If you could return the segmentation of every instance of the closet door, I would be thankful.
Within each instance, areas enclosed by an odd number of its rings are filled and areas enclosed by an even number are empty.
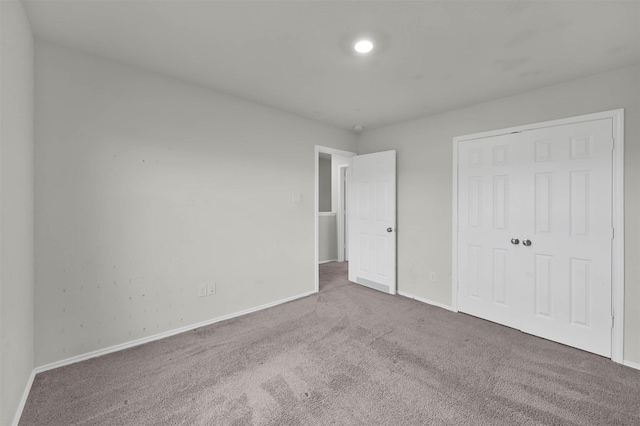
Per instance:
[[[518,144],[524,156],[521,172],[524,176],[524,186],[519,190],[523,195],[522,201],[521,222],[518,231],[521,240],[530,240],[532,245],[522,246],[518,256],[523,256],[523,270],[527,274],[517,279],[525,284],[522,288],[521,330],[525,332],[605,356],[611,357],[611,316],[612,170],[612,121],[608,119],[527,131],[519,134]]]
[[[521,247],[510,241],[518,236],[521,196],[517,188],[523,185],[519,170],[522,162],[515,135],[501,136],[461,142],[458,147],[459,174],[458,179],[458,224],[459,228],[458,253],[459,311],[519,329],[520,321],[519,312],[520,294],[516,283],[520,280],[521,268],[517,255]]]
[[[610,118],[460,142],[458,148],[458,304],[460,311],[522,330],[528,333],[604,356],[611,357],[612,297],[611,265],[612,223],[612,176],[613,124]]]

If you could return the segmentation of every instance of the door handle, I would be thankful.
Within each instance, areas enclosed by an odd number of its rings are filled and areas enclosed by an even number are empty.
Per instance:
[[[526,239],[524,240],[523,241],[523,245],[526,246],[531,246],[532,242],[530,240]]]
[[[511,243],[515,245],[519,244],[520,241],[516,238],[512,238],[511,241]]]
[[[388,229],[387,227],[387,232],[391,233],[392,231],[393,233],[393,230],[390,226]]]

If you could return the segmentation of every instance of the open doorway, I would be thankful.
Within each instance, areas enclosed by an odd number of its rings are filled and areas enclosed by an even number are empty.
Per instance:
[[[348,184],[348,170],[355,153],[316,145],[315,152],[315,258],[316,271],[315,276],[315,290],[320,291],[320,272],[333,274],[343,274],[346,282],[348,253],[347,232],[348,226],[346,200],[346,188]]]

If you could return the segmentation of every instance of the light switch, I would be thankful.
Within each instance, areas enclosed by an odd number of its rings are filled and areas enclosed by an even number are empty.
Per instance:
[[[297,192],[294,192],[292,195],[292,203],[296,204],[300,204],[301,202],[301,193]]]

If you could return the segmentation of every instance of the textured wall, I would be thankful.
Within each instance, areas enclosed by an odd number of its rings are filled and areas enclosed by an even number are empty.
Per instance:
[[[393,149],[398,151],[398,290],[447,305],[451,302],[452,192],[452,137],[485,131],[621,108],[625,108],[625,166],[626,266],[625,359],[640,363],[640,261],[640,118],[640,67],[635,66],[571,81],[566,83],[363,133],[358,138],[358,154]],[[436,282],[430,282],[430,271],[436,272]]]
[[[11,424],[34,366],[33,269],[34,256],[33,236],[33,74],[34,66],[33,62],[34,44],[30,28],[21,3],[17,1],[0,1],[0,62],[0,91],[1,95],[0,118],[0,242],[0,425]]]
[[[305,293],[314,290],[314,148],[316,144],[354,151],[355,135],[283,112],[85,54],[43,43],[36,44],[36,365],[42,365]],[[217,294],[201,298],[196,297],[199,284],[216,282]],[[292,193],[301,193],[301,204],[292,204]]]

